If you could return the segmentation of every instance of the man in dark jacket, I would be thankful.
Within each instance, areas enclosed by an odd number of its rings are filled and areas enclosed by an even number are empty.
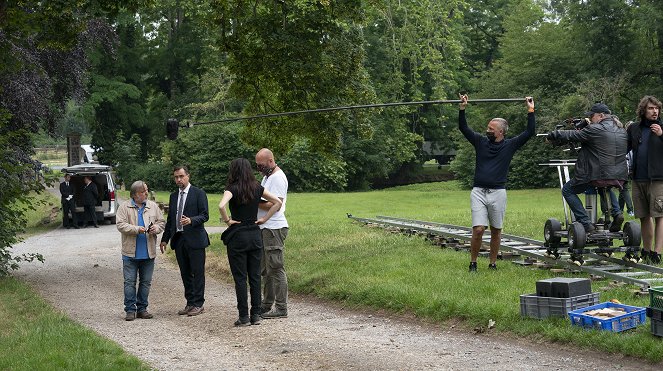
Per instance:
[[[183,283],[186,306],[178,312],[179,315],[196,316],[204,312],[205,268],[206,253],[205,249],[210,243],[208,235],[203,224],[209,220],[208,201],[205,191],[190,184],[189,179],[189,172],[186,166],[176,166],[172,175],[180,191],[171,193],[170,198],[168,216],[164,232],[161,238],[160,249],[163,254],[169,241],[175,252]]]
[[[587,233],[592,233],[595,229],[578,195],[595,186],[615,186],[620,189],[627,176],[626,154],[627,150],[627,139],[625,131],[612,116],[606,104],[598,103],[593,105],[586,115],[589,119],[589,124],[581,130],[557,130],[548,134],[547,140],[556,145],[572,142],[582,143],[575,166],[574,177],[562,187],[562,194],[578,222],[582,223]],[[616,198],[610,191],[612,204],[611,213],[613,220],[609,228],[611,232],[619,232],[624,219]]]
[[[71,174],[65,174],[64,180],[60,185],[61,201],[63,216],[63,227],[68,229],[72,227],[78,229],[78,222],[75,210],[74,194],[74,190],[73,186],[70,182],[71,178]],[[71,213],[72,217],[72,224],[70,225],[69,217],[68,214]]]
[[[660,263],[663,243],[663,133],[660,121],[661,102],[653,96],[646,96],[641,99],[637,111],[640,122],[629,126],[627,131],[628,135],[628,149],[633,151],[633,175],[632,192],[635,216],[640,219],[643,243],[643,249],[642,256],[644,260],[656,264]],[[655,250],[651,249],[655,239]]]
[[[84,218],[85,222],[84,226],[86,229],[90,221],[92,221],[95,228],[98,228],[97,220],[95,210],[98,198],[98,189],[96,184],[92,180],[91,176],[86,176],[84,179],[85,185],[83,191],[83,196]]]

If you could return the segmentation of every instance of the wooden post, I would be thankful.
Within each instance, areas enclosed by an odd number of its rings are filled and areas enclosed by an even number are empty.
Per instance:
[[[69,133],[67,136],[67,167],[71,166],[81,164],[81,148],[80,143],[81,133]]]

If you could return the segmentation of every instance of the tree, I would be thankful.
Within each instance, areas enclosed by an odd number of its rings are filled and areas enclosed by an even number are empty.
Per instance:
[[[67,102],[72,99],[80,99],[84,94],[85,71],[87,67],[86,51],[91,44],[99,42],[108,46],[112,33],[108,24],[96,17],[117,10],[119,6],[139,3],[139,1],[127,1],[99,4],[95,1],[33,1],[10,2],[0,0],[0,144],[2,159],[0,163],[0,275],[18,267],[17,262],[23,259],[41,258],[34,255],[12,256],[8,249],[19,240],[18,234],[23,228],[25,209],[22,204],[30,207],[29,191],[42,191],[43,185],[27,174],[34,171],[32,136],[41,129],[53,133]]]

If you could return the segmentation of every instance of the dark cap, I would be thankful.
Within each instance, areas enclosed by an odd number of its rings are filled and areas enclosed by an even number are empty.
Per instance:
[[[596,113],[611,114],[611,112],[608,107],[608,106],[602,103],[596,103],[591,107],[590,111],[586,112],[584,115],[588,117]]]

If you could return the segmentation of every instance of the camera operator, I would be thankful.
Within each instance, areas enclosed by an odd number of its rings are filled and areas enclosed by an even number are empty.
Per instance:
[[[548,134],[546,139],[554,145],[559,145],[571,142],[582,143],[578,154],[573,178],[562,187],[562,194],[578,222],[583,225],[587,233],[592,233],[595,229],[578,195],[593,187],[617,186],[620,190],[623,183],[627,178],[627,167],[626,163],[627,139],[626,133],[621,124],[612,116],[608,106],[602,103],[596,103],[586,114],[589,120],[589,124],[580,130],[556,130]],[[609,228],[611,232],[619,231],[624,220],[623,214],[614,195],[611,199],[612,206],[611,213],[613,220]]]
[[[627,130],[628,134],[628,149],[633,151],[633,173],[632,192],[635,216],[640,219],[643,243],[642,259],[657,265],[661,260],[661,251],[663,247],[663,160],[663,132],[660,121],[661,102],[653,96],[644,96],[638,106],[637,112],[640,122],[630,125]],[[655,249],[652,251],[652,245],[655,237]]]

